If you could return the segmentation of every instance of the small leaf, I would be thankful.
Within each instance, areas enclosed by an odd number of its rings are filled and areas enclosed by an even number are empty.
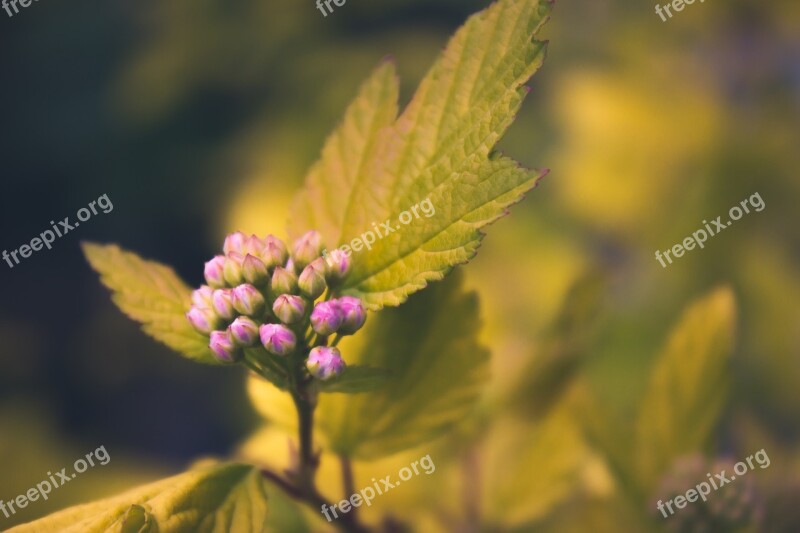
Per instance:
[[[728,365],[733,343],[736,308],[734,296],[729,288],[720,288],[691,305],[674,328],[653,372],[639,415],[636,447],[640,479],[644,488],[650,487],[678,456],[701,449],[708,444],[727,398],[730,376]]]
[[[481,229],[504,215],[546,172],[521,168],[515,161],[495,154],[493,148],[513,120],[527,91],[523,85],[543,63],[546,44],[532,39],[549,17],[551,0],[501,0],[471,18],[458,31],[420,85],[410,104],[392,125],[390,118],[396,96],[396,82],[385,66],[367,82],[340,127],[326,145],[321,162],[314,167],[295,206],[298,212],[290,228],[297,232],[314,227],[325,233],[327,246],[345,244],[373,229],[375,223],[394,229],[366,250],[352,254],[352,269],[341,290],[364,299],[371,309],[400,305],[412,293],[445,276],[456,265],[469,261],[475,254],[483,236]],[[399,215],[413,207],[419,214],[405,225],[398,224]],[[420,203],[429,201],[431,208],[421,210]]]
[[[173,477],[131,490],[118,496],[62,510],[44,518],[10,529],[8,533],[97,533],[112,531],[121,533],[157,531],[163,533],[238,531],[263,531],[267,516],[265,481],[259,470],[252,466],[239,464],[212,464]]]
[[[340,375],[327,381],[319,382],[318,388],[321,392],[358,393],[367,392],[376,389],[385,383],[390,378],[390,373],[388,370],[363,366],[347,366],[344,372]]]
[[[175,273],[171,268],[159,263],[145,260],[133,253],[123,250],[116,245],[100,245],[92,243],[82,243],[83,251],[92,268],[100,274],[102,283],[112,291],[112,299],[122,312],[132,319],[141,323],[145,333],[194,361],[207,364],[220,364],[208,347],[208,339],[193,329],[185,316],[191,305],[191,289]]]
[[[269,354],[263,347],[257,346],[244,349],[245,358],[259,369],[258,374],[280,389],[286,390],[288,385],[288,380],[286,371],[275,361],[276,356]]]

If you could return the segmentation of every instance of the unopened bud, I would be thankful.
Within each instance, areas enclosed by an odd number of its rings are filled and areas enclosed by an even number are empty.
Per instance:
[[[306,362],[306,367],[312,376],[323,381],[330,379],[342,373],[346,365],[337,347],[318,346],[312,349]]]
[[[224,319],[228,320],[232,319],[234,315],[233,298],[233,291],[230,289],[218,289],[213,292],[212,299],[212,306],[217,315]]]
[[[335,249],[329,254],[323,250],[323,257],[325,258],[326,266],[326,279],[331,282],[340,281],[346,277],[350,267],[350,258],[342,249]]]
[[[297,268],[303,268],[321,255],[322,247],[322,237],[320,233],[314,230],[307,232],[294,242],[292,250],[292,256]]]
[[[223,245],[223,251],[226,255],[232,252],[243,254],[244,252],[244,248],[247,237],[244,233],[238,231],[226,236]]]
[[[219,360],[226,363],[236,363],[243,354],[230,335],[228,331],[213,331],[210,335],[210,340],[209,347]]]
[[[278,324],[265,324],[260,327],[259,332],[261,341],[266,350],[275,355],[284,356],[292,352],[296,346],[296,336],[290,329],[285,326]]]
[[[242,270],[242,264],[244,257],[240,254],[236,252],[231,252],[226,255],[223,270],[223,272],[226,283],[230,286],[235,286],[244,282],[244,278]]]
[[[225,286],[224,272],[225,256],[219,255],[205,263],[204,276],[209,286],[213,288],[220,288]]]
[[[271,284],[271,288],[274,294],[290,294],[296,292],[297,288],[297,277],[294,273],[287,270],[280,266],[275,268],[272,277]]]
[[[246,239],[243,248],[243,254],[249,254],[257,257],[261,257],[265,247],[264,241],[255,235],[252,235]]]
[[[313,330],[318,334],[323,336],[327,336],[339,330],[344,318],[343,314],[336,301],[326,301],[317,304],[311,314],[310,319]]]
[[[302,294],[306,296],[312,301],[321,296],[327,287],[325,280],[325,265],[321,257],[313,261],[303,269],[299,277],[298,286]]]
[[[208,334],[216,328],[219,324],[219,318],[211,308],[192,306],[186,314],[187,318],[194,329],[201,333]]]
[[[288,254],[286,246],[282,241],[273,235],[267,235],[264,239],[264,247],[261,253],[261,257],[266,266],[269,268],[284,264],[288,258]]]
[[[263,296],[253,285],[247,284],[243,284],[233,288],[233,305],[236,311],[244,315],[254,316],[259,314],[264,310],[265,301]]]
[[[212,307],[212,297],[214,290],[210,286],[204,285],[197,289],[192,292],[192,302],[195,306],[200,307]]]
[[[254,345],[258,339],[259,333],[258,325],[250,318],[240,316],[234,320],[228,328],[233,339],[239,346],[246,347]]]
[[[358,298],[350,296],[344,296],[336,300],[343,316],[343,321],[338,333],[345,335],[351,335],[360,329],[364,324],[366,320],[366,311],[361,300]]]
[[[284,294],[277,297],[273,305],[273,313],[285,324],[291,324],[296,322],[302,318],[305,312],[305,302],[300,296],[288,295]]]
[[[257,286],[261,286],[270,278],[266,267],[262,260],[255,256],[248,253],[245,257],[242,263],[242,273],[245,280],[249,283]]]

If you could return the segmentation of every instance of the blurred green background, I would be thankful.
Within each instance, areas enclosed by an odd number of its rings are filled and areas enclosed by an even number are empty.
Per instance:
[[[199,456],[229,454],[260,425],[240,371],[202,367],[188,362],[148,338],[115,308],[80,254],[79,240],[115,242],[144,256],[170,264],[193,286],[201,283],[203,262],[214,254],[227,230],[284,234],[288,203],[359,84],[386,54],[396,58],[405,103],[451,33],[486,2],[446,0],[349,1],[324,19],[311,1],[42,2],[9,19],[0,11],[0,132],[2,249],[13,250],[104,193],[113,202],[114,212],[96,217],[12,269],[0,262],[0,499],[9,499],[102,444],[113,458],[107,467],[92,469],[65,489],[0,523],[4,527],[150,479],[177,472]],[[484,342],[493,352],[491,398],[547,350],[548,334],[572,285],[597,272],[608,282],[592,318],[569,331],[589,337],[578,345],[581,383],[615,417],[626,420],[639,406],[653,361],[684,307],[721,284],[731,287],[738,307],[729,400],[714,440],[716,453],[766,447],[778,466],[759,475],[781,494],[800,483],[800,229],[796,207],[800,191],[800,4],[792,0],[694,3],[665,24],[654,12],[655,1],[559,1],[543,36],[551,41],[547,62],[531,83],[532,91],[500,149],[526,165],[551,168],[551,173],[507,218],[494,225],[474,262],[462,270],[483,301]],[[665,269],[653,257],[757,191],[767,208],[749,215]],[[520,524],[568,509],[569,499],[531,492],[522,499],[532,511]],[[611,492],[605,470],[592,463],[582,475],[594,496]],[[791,531],[800,522],[790,516],[780,530]]]

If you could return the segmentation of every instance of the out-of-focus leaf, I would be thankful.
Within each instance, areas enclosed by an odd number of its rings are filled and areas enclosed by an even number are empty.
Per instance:
[[[357,393],[365,392],[376,389],[386,382],[390,376],[390,372],[384,369],[361,366],[348,366],[342,374],[332,379],[318,383],[318,389],[322,392]]]
[[[562,408],[551,412],[535,425],[520,424],[518,419],[508,418],[496,420],[482,446],[480,467],[482,471],[479,477],[484,480],[482,498],[484,503],[487,522],[504,524],[502,529],[544,517],[558,504],[579,488],[581,483],[580,471],[588,462],[589,456],[577,426],[567,410]]]
[[[673,330],[652,374],[650,384],[642,404],[637,425],[636,458],[642,487],[650,487],[660,474],[680,455],[701,449],[706,446],[718,421],[718,417],[726,401],[730,378],[728,364],[733,342],[736,310],[734,295],[729,288],[719,288],[690,306]]]
[[[335,453],[358,459],[375,459],[415,446],[435,437],[466,416],[472,409],[489,376],[488,351],[478,343],[479,321],[477,295],[463,292],[461,275],[454,275],[444,282],[433,285],[397,309],[386,309],[369,318],[357,345],[340,344],[344,358],[354,364],[387,369],[391,375],[379,389],[359,394],[328,394],[320,396],[315,422],[324,446]],[[289,395],[270,387],[262,381],[250,379],[249,390],[256,408],[262,415],[293,433],[296,427],[295,413]]]
[[[204,364],[220,364],[210,351],[207,338],[193,329],[185,316],[191,305],[191,289],[175,273],[172,269],[162,264],[144,259],[115,245],[100,245],[92,243],[82,243],[83,251],[92,268],[100,274],[102,283],[112,291],[112,299],[122,312],[132,319],[141,323],[143,329],[147,334],[190,359]]]
[[[469,19],[453,38],[420,85],[412,101],[390,129],[385,126],[392,106],[387,101],[396,91],[393,74],[379,69],[348,112],[366,119],[358,128],[350,117],[334,135],[308,181],[308,186],[296,206],[319,214],[299,215],[302,222],[326,223],[334,226],[318,228],[330,236],[327,245],[346,243],[386,221],[382,236],[366,251],[354,252],[351,271],[342,287],[343,292],[360,297],[373,309],[398,305],[430,281],[442,279],[456,265],[469,261],[475,254],[483,236],[481,228],[502,217],[545,173],[523,169],[514,161],[491,151],[513,120],[527,91],[523,85],[543,63],[546,44],[532,39],[548,18],[552,2],[545,0],[501,0]],[[413,208],[419,212],[404,222],[398,215]],[[334,192],[337,207],[331,212],[331,199],[321,190]],[[294,223],[294,232],[309,229]],[[425,201],[424,210],[416,205]]]
[[[560,396],[587,354],[587,342],[601,307],[606,287],[606,278],[598,272],[589,272],[578,279],[571,287],[560,310],[552,324],[541,340],[540,346],[535,355],[520,374],[520,379],[515,389],[510,395],[509,405],[531,416],[538,417],[544,414]]]
[[[165,533],[243,531],[262,531],[267,517],[265,482],[259,470],[249,465],[237,464],[216,464],[196,469],[161,481],[137,488],[115,497],[66,509],[39,520],[11,528],[10,533],[87,533],[145,531]]]

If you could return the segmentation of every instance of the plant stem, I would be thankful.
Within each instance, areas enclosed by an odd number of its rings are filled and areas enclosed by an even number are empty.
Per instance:
[[[267,469],[262,469],[262,474],[294,499],[306,503],[320,513],[326,508],[330,510],[333,506],[319,493],[315,483],[315,476],[320,461],[313,448],[313,424],[317,393],[304,369],[307,352],[305,348],[287,360],[289,390],[295,405],[298,416],[299,453],[297,462],[292,470],[287,472],[289,479]],[[345,532],[356,533],[369,533],[370,529],[359,522],[354,510],[349,513],[341,513],[331,521],[335,527]],[[346,488],[348,492],[347,497],[354,492],[351,467],[348,458],[342,457]],[[246,364],[255,371],[260,370],[254,361],[246,360]]]
[[[345,498],[349,498],[356,493],[351,460],[346,456],[340,454],[340,460],[342,472],[343,488],[344,488]],[[358,508],[354,506],[351,512],[355,518]]]

